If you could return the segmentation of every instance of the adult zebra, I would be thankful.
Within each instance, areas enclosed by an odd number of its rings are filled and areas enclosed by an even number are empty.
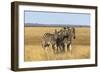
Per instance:
[[[56,43],[57,37],[58,39],[58,33],[56,29],[54,33],[45,33],[42,38],[42,47],[45,49],[50,47],[51,44],[52,48],[54,51],[55,52],[57,50],[55,50],[57,46]]]
[[[65,39],[69,38],[68,37],[68,34],[67,29],[65,32],[65,26],[64,29],[59,30],[58,32],[57,41],[56,39],[57,50],[59,50],[63,52],[65,52]]]
[[[71,44],[72,46],[72,40],[76,38],[75,32],[75,28],[73,27],[67,27],[66,29],[65,27],[63,31],[67,33],[67,38],[64,39],[65,46],[66,46],[68,51],[71,51],[72,49]]]

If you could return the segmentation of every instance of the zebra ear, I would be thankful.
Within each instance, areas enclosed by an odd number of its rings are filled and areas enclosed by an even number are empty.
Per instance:
[[[73,38],[76,39],[75,35]]]

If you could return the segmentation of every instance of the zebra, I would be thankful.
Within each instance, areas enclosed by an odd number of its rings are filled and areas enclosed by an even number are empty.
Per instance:
[[[68,35],[66,31],[61,29],[61,30],[58,31],[59,35],[58,34],[56,42],[57,48],[57,50],[61,50],[59,51],[65,52],[65,44],[64,40],[68,38]]]
[[[72,45],[72,40],[76,38],[75,32],[75,28],[73,27],[67,27],[66,29],[65,27],[63,31],[66,32],[67,36],[68,37],[64,39],[65,46],[67,46],[67,50],[70,51],[72,50],[71,43]]]
[[[57,47],[58,47],[56,43],[58,42],[56,41],[58,37],[58,33],[56,29],[54,33],[45,33],[42,38],[42,47],[45,49],[50,47],[51,44],[51,46],[55,53],[56,46]]]

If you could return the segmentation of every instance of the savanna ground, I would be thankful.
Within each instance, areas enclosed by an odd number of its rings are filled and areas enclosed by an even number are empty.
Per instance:
[[[24,37],[25,42],[25,46],[24,53],[25,51],[24,57],[25,55],[24,60],[27,61],[40,61],[55,60],[61,60],[76,59],[85,59],[90,58],[90,28],[88,27],[76,27],[76,38],[77,39],[73,40],[72,45],[72,52],[65,51],[67,52],[63,53],[59,53],[57,54],[53,53],[53,51],[51,47],[49,49],[45,50],[42,48],[41,40],[44,33],[48,32],[50,33],[54,33],[55,28],[56,29],[58,30],[62,28],[56,27],[25,27],[25,39]]]

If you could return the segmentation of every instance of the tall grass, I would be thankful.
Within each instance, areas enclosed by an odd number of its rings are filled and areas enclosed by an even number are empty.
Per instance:
[[[76,59],[83,59],[90,58],[90,28],[88,27],[76,27],[76,38],[77,39],[73,40],[72,47],[72,51],[71,53],[66,51],[65,53],[54,54],[52,48],[50,47],[49,49],[45,50],[42,48],[41,43],[41,37],[42,37],[44,33],[48,32],[53,33],[56,28],[58,30],[62,28],[58,27],[25,27],[25,33],[24,37],[25,35],[24,41],[25,39],[25,61],[37,61],[52,60],[61,60]]]

